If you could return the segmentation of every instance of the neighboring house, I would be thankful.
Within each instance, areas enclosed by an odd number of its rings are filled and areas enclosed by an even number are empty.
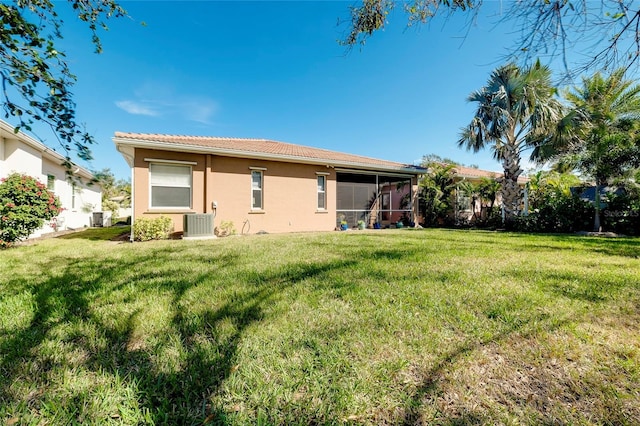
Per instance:
[[[607,186],[599,187],[600,197],[600,205],[602,209],[606,208],[611,195],[619,196],[627,194],[626,193],[625,189],[621,187]],[[589,202],[595,206],[596,186],[582,186],[580,187],[571,187],[570,190],[572,195],[577,195],[581,200]]]
[[[132,216],[132,210],[128,203],[130,202],[129,197],[122,195],[109,198],[110,201],[117,203],[118,207],[117,211],[113,211],[114,218],[126,218]],[[122,207],[126,200],[127,207]]]
[[[15,172],[31,176],[39,180],[58,196],[64,209],[58,217],[47,223],[30,237],[32,237],[57,230],[74,229],[91,226],[92,212],[101,210],[101,189],[99,185],[86,185],[94,176],[88,171],[80,167],[74,166],[74,171],[80,182],[72,183],[66,179],[65,168],[61,165],[65,158],[50,148],[21,132],[14,133],[14,126],[0,120],[0,178],[4,178]]]
[[[455,194],[454,215],[456,222],[472,222],[476,219],[479,219],[483,213],[481,206],[482,201],[478,199],[474,201],[462,193],[462,191],[456,190]],[[499,180],[504,175],[501,173],[493,172],[476,168],[455,165],[453,170],[455,174],[454,180],[457,182],[468,181],[473,183],[477,183],[486,178]],[[519,176],[518,182],[526,194],[529,177]],[[498,192],[494,206],[501,206],[501,201],[500,192]]]
[[[376,222],[389,224],[404,215],[415,221],[417,207],[414,201],[417,191],[417,178],[425,169],[415,166],[269,140],[125,133],[117,132],[112,140],[132,169],[132,200],[133,220],[144,217],[168,216],[172,218],[175,232],[183,232],[184,215],[196,213],[215,213],[215,227],[225,221],[232,221],[237,230],[253,233],[261,231],[272,233],[281,232],[334,230],[342,219],[354,228],[361,219],[371,226]],[[406,197],[410,201],[401,205],[392,200]]]
[[[600,194],[600,209],[606,209],[612,196],[621,196],[626,194],[627,192],[624,188],[615,186],[599,186]],[[596,186],[572,186],[570,189],[572,195],[577,195],[582,201],[586,201],[595,206],[596,204]]]

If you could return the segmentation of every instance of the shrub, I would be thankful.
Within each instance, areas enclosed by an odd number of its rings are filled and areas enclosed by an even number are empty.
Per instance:
[[[112,212],[112,216],[115,217],[117,216],[119,212],[120,206],[117,202],[110,200],[103,200],[102,203],[102,210],[105,211],[110,211]]]
[[[156,218],[140,218],[136,219],[133,226],[134,241],[145,241],[161,239],[168,239],[173,225],[171,218],[165,216],[161,216]]]
[[[223,237],[236,234],[236,230],[233,221],[222,221],[218,228],[217,226],[215,230],[215,235],[219,237]]]
[[[609,230],[627,235],[640,235],[640,194],[636,191],[625,191],[624,193],[614,194],[610,194],[607,206],[602,213],[602,219],[605,230]]]
[[[25,175],[14,173],[1,181],[0,186],[0,248],[7,248],[16,242],[26,238],[37,229],[43,226],[45,220],[49,220],[57,216],[62,210],[59,199],[35,178]]]
[[[484,212],[484,215],[478,218],[473,222],[470,225],[475,228],[488,229],[499,229],[505,227],[502,217],[501,207],[497,206],[493,206],[491,207],[487,206],[483,208]]]
[[[582,230],[589,229],[593,226],[594,209],[592,204],[587,201],[581,200],[578,196],[571,196],[550,197],[546,199],[546,204],[542,204],[540,208],[536,209],[527,216],[520,216],[515,219],[514,226],[516,230],[526,232],[558,232],[562,233],[575,232]]]

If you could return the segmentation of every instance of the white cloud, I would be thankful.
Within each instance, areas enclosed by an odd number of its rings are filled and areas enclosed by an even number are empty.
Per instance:
[[[175,108],[181,111],[184,118],[188,120],[204,124],[209,124],[212,118],[218,109],[217,104],[211,100],[202,98],[198,99],[194,98],[190,99],[186,98],[175,104]]]
[[[116,101],[115,104],[120,108],[128,113],[136,115],[156,116],[160,115],[160,113],[142,102],[130,100],[123,100],[121,101]]]
[[[175,94],[172,88],[162,84],[146,83],[134,91],[133,99],[119,101],[115,102],[118,107],[131,114],[158,117],[166,116],[169,117],[181,117],[186,120],[197,122],[203,124],[210,124],[214,116],[218,110],[218,104],[213,100],[209,98],[197,95],[181,94]]]

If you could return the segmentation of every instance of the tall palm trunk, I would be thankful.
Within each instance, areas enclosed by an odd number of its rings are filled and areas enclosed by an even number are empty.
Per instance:
[[[602,230],[600,219],[601,201],[600,194],[600,190],[601,186],[599,181],[596,180],[595,190],[594,203],[595,210],[594,221],[594,225],[593,232],[601,232]]]
[[[513,144],[508,144],[504,146],[502,154],[503,155],[502,162],[504,171],[504,175],[501,181],[501,191],[502,201],[505,213],[505,222],[511,222],[518,215],[520,210],[521,190],[518,184],[518,178],[522,172],[520,165],[520,156],[517,147]]]

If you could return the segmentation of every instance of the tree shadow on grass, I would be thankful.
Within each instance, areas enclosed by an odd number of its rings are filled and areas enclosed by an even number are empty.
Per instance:
[[[574,274],[551,271],[512,271],[511,275],[514,281],[519,282],[532,275],[534,280],[541,283],[540,288],[555,298],[565,298],[579,304],[575,312],[566,312],[565,316],[548,314],[545,309],[537,309],[535,299],[528,302],[526,296],[521,295],[522,300],[511,298],[502,301],[498,298],[487,303],[482,314],[497,324],[502,324],[501,329],[488,337],[479,339],[466,339],[460,344],[440,357],[433,367],[424,373],[417,388],[413,393],[405,409],[405,415],[400,423],[404,425],[425,424],[431,422],[444,425],[467,425],[493,423],[497,419],[487,417],[488,411],[482,408],[476,409],[462,406],[457,408],[445,407],[446,412],[440,413],[442,417],[435,419],[423,419],[424,407],[428,404],[436,404],[442,391],[441,384],[445,381],[450,368],[467,356],[487,346],[504,342],[515,336],[520,340],[541,334],[552,333],[580,319],[584,313],[592,308],[604,306],[609,302],[618,298],[625,288],[634,287],[636,283],[624,283],[620,280],[601,279],[594,277],[577,280]],[[542,406],[514,393],[514,404],[526,405],[531,409],[529,422],[533,421],[540,424],[552,424],[557,423]],[[545,394],[546,389],[541,388],[539,399],[550,401],[556,399],[558,395]],[[611,423],[608,417],[594,420]],[[531,374],[543,374],[532,367]],[[521,306],[528,306],[532,309],[523,310]],[[535,377],[529,377],[530,381],[535,382]],[[616,407],[614,399],[610,407]],[[504,377],[505,382],[511,379]],[[613,419],[621,419],[612,415]]]
[[[612,256],[620,256],[634,258],[640,258],[640,238],[636,237],[632,238],[609,238],[585,237],[575,236],[574,238],[581,244],[595,252]]]
[[[531,234],[523,233],[510,233],[508,237],[516,239],[528,239],[532,241],[523,244],[527,249],[556,250],[570,251],[576,249],[576,246],[585,250],[612,256],[619,256],[635,258],[640,257],[640,238],[636,237],[621,237],[615,238],[584,236],[574,234],[542,233]],[[550,244],[546,242],[556,243],[560,243],[561,245]],[[565,243],[571,243],[571,246],[566,246]],[[534,237],[539,237],[539,241],[535,240]]]
[[[233,371],[237,350],[248,327],[262,322],[279,294],[300,282],[353,264],[345,260],[317,263],[293,263],[284,268],[263,272],[248,271],[220,285],[231,286],[234,279],[240,284],[236,295],[219,299],[212,293],[210,306],[196,314],[180,308],[181,300],[190,289],[208,285],[221,268],[229,268],[237,258],[228,252],[194,261],[206,265],[196,272],[174,265],[171,248],[167,248],[108,265],[101,260],[81,259],[68,262],[62,272],[39,279],[14,277],[7,287],[31,291],[34,313],[28,324],[9,336],[0,336],[0,372],[3,378],[0,388],[0,397],[10,413],[22,423],[38,422],[41,412],[52,412],[63,423],[100,423],[122,418],[127,423],[184,424],[224,424],[230,421],[226,407],[210,407],[210,401]],[[116,395],[99,395],[105,390],[98,385],[75,389],[72,385],[60,393],[54,394],[62,375],[71,374],[72,380],[81,373],[122,382],[121,387],[130,389],[137,397],[137,401],[122,402],[109,408],[95,407],[95,399],[121,398],[116,389]],[[140,328],[154,325],[145,323],[144,314],[155,303],[164,303],[169,307],[160,312],[168,318],[156,333],[140,335]],[[32,391],[26,396],[17,390],[26,381]],[[125,419],[126,405],[139,407]],[[115,311],[111,319],[105,314],[111,305]],[[50,259],[55,263],[64,259]]]
[[[349,286],[348,279],[333,282],[328,275],[335,271],[346,271],[365,262],[393,262],[419,255],[421,247],[385,248],[341,253],[340,258],[315,262],[291,262],[280,267],[258,271],[242,268],[242,254],[229,250],[204,254],[198,249],[176,265],[176,246],[160,247],[147,254],[121,258],[111,263],[101,259],[55,257],[43,264],[42,276],[10,277],[7,288],[32,293],[34,314],[27,324],[9,336],[0,335],[0,372],[4,380],[0,383],[0,399],[24,424],[52,418],[40,417],[40,411],[52,410],[61,423],[99,423],[122,418],[124,423],[189,424],[226,424],[236,421],[233,407],[209,405],[213,396],[224,391],[224,384],[234,373],[239,350],[249,328],[268,321],[277,313],[273,308],[280,297],[292,287],[307,280],[316,280],[314,291]],[[510,336],[557,328],[562,324],[534,311],[525,319],[510,314],[509,307],[492,304],[485,313],[491,320],[505,323],[499,331],[484,339],[465,338],[463,342],[438,357],[439,361],[422,376],[422,381],[406,406],[404,419],[394,419],[397,423],[414,424],[420,421],[426,398],[432,398],[439,392],[439,379],[449,366],[484,345],[505,340]],[[121,394],[100,396],[104,390],[98,384],[66,390],[64,394],[54,394],[61,381],[60,370],[74,377],[81,372],[110,381],[114,387],[127,388],[134,396],[134,408],[119,400]],[[470,424],[483,420],[482,413],[469,412],[459,417],[443,420],[445,424]],[[206,304],[197,312],[186,309],[189,297],[207,297]],[[396,273],[393,269],[368,271],[357,268],[360,274],[383,274],[377,278],[392,281]],[[167,317],[160,326],[150,331],[144,329],[160,322],[152,315],[156,306],[166,306],[158,314]],[[569,294],[593,304],[601,301],[590,292]],[[28,395],[17,391],[16,382],[26,382],[32,390]],[[114,401],[109,408],[94,407],[93,400]],[[59,271],[48,272],[47,265],[66,265]],[[300,423],[311,423],[302,408]],[[319,422],[340,423],[339,419],[319,418]],[[235,291],[218,297],[218,293],[230,289]],[[61,346],[42,351],[54,342]],[[125,417],[127,407],[134,412]],[[320,337],[329,341],[331,335]]]
[[[640,258],[640,237],[625,237],[613,238],[586,236],[571,234],[545,233],[529,233],[482,231],[475,230],[469,239],[466,230],[449,230],[445,233],[442,229],[433,234],[427,230],[417,230],[410,234],[410,238],[426,238],[435,246],[442,242],[442,247],[471,247],[478,252],[482,252],[485,245],[491,250],[499,245],[500,250],[521,249],[540,251],[573,251],[577,248],[611,256],[618,256],[634,258]],[[365,236],[371,238],[382,238],[386,236],[370,233]]]
[[[92,241],[129,241],[131,226],[115,226],[113,227],[89,228],[83,230],[54,237],[58,239],[67,240],[82,239]]]
[[[441,417],[434,419],[427,419],[423,417],[425,404],[435,404],[441,392],[441,384],[449,369],[466,356],[475,352],[488,345],[495,344],[505,341],[515,335],[525,338],[541,331],[552,331],[558,329],[567,324],[570,320],[553,320],[541,313],[525,320],[507,322],[501,330],[488,337],[480,339],[467,339],[462,343],[440,357],[433,367],[423,373],[419,384],[413,393],[404,411],[404,417],[396,423],[407,426],[432,423],[450,426],[483,424],[494,423],[496,419],[488,418],[486,410],[465,408],[444,413],[440,413]],[[492,319],[500,320],[500,314]]]

